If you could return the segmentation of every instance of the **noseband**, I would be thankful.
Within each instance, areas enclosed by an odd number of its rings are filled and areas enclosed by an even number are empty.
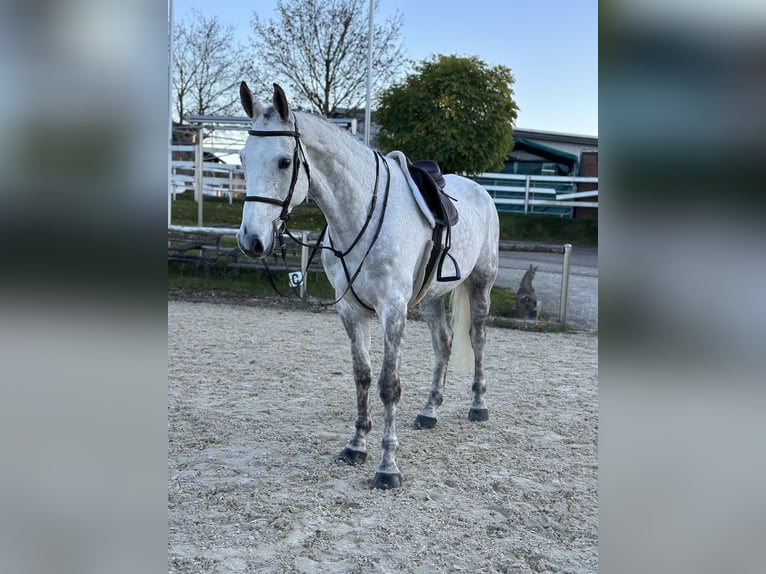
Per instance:
[[[297,124],[297,120],[294,116],[293,120],[295,127],[294,131],[278,131],[248,130],[248,134],[253,136],[266,137],[283,136],[295,138],[295,147],[293,153],[293,169],[288,193],[285,199],[281,200],[263,196],[246,195],[244,201],[252,201],[276,205],[282,208],[279,217],[273,221],[274,233],[278,235],[284,232],[290,215],[291,206],[291,202],[294,192],[301,164],[305,166],[306,173],[310,187],[311,179],[309,166],[302,146],[300,140],[300,134]]]

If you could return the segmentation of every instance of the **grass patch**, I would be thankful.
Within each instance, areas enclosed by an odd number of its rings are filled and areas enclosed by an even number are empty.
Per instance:
[[[494,285],[491,291],[490,314],[495,316],[510,317],[510,312],[515,302],[515,292],[511,289]]]
[[[168,287],[187,290],[224,292],[235,295],[259,297],[276,295],[265,270],[255,269],[241,269],[238,273],[226,270],[223,264],[212,266],[207,273],[201,268],[188,264],[168,263]],[[491,294],[490,314],[497,317],[510,317],[510,312],[515,300],[515,293],[510,289],[494,285]],[[334,290],[323,273],[309,273],[306,293],[311,297],[331,301],[335,298]],[[278,263],[272,267],[272,273],[275,283],[284,294],[290,292],[286,271],[278,271]]]
[[[202,268],[188,264],[183,265],[172,262],[168,264],[168,287],[173,288],[195,290],[217,291],[246,296],[272,296],[276,295],[265,269],[252,269],[226,270],[223,263],[210,267],[206,273]],[[330,300],[334,299],[334,291],[324,273],[318,273],[310,272],[307,279],[307,294],[312,297]],[[291,292],[288,281],[287,271],[279,270],[279,263],[270,264],[273,280],[281,292],[286,294]]]
[[[244,202],[240,199],[234,199],[230,206],[228,198],[205,197],[203,204],[203,225],[208,226],[227,226],[240,227]],[[320,232],[325,223],[324,216],[315,204],[302,204],[295,207],[291,214],[289,225],[291,229],[313,231]],[[171,223],[174,225],[197,226],[197,204],[194,200],[191,192],[178,193],[176,200],[171,201]],[[275,218],[278,211],[275,210]]]
[[[506,213],[502,211],[499,215],[500,225],[500,240],[535,242],[571,243],[578,245],[598,245],[598,221],[594,219],[569,219],[549,215]],[[205,197],[203,205],[203,222],[205,226],[240,226],[244,201],[235,199],[230,206],[228,198],[217,198]],[[325,222],[323,215],[315,204],[301,204],[294,208],[289,223],[291,229],[321,232]],[[197,226],[197,205],[191,192],[184,192],[171,202],[171,224]]]
[[[507,213],[499,213],[501,240],[529,241],[549,243],[570,243],[578,245],[598,245],[598,219],[571,219],[548,215]]]

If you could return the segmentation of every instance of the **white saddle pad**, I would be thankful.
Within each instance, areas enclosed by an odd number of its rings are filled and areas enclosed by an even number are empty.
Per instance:
[[[435,220],[433,215],[426,203],[419,189],[413,180],[408,169],[406,156],[400,151],[391,151],[386,157],[394,160],[399,164],[414,197],[423,215],[432,229],[435,227]]]

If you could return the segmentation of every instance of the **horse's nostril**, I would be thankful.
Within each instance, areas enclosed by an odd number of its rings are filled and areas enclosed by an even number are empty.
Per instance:
[[[258,255],[262,254],[264,251],[264,247],[262,242],[257,237],[252,240],[250,247],[250,250],[253,254]]]

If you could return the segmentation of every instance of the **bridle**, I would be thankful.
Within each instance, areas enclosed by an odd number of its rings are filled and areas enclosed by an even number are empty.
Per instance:
[[[276,205],[282,208],[279,216],[272,223],[275,235],[279,235],[285,232],[291,209],[291,203],[298,177],[301,164],[305,167],[309,185],[311,184],[311,177],[309,165],[304,152],[300,139],[300,134],[297,123],[297,119],[293,116],[293,121],[295,127],[293,131],[284,130],[280,131],[252,130],[248,130],[248,135],[263,137],[285,136],[295,138],[295,144],[292,163],[293,167],[290,185],[285,199],[281,200],[263,196],[246,195],[244,201],[252,201]]]
[[[274,235],[279,239],[285,260],[283,235],[286,234],[298,244],[313,248],[307,267],[318,249],[327,249],[340,259],[347,282],[346,290],[330,306],[340,301],[350,290],[362,306],[375,313],[374,309],[360,298],[352,287],[361,270],[364,263],[379,235],[387,207],[391,179],[388,164],[379,152],[375,152],[376,170],[373,195],[365,222],[351,245],[344,251],[335,249],[328,232],[330,247],[321,244],[328,229],[326,223],[314,246],[307,245],[298,239],[288,230],[286,225],[290,215],[291,203],[301,164],[304,166],[308,180],[309,188],[311,184],[310,168],[304,152],[296,119],[293,114],[294,130],[269,131],[263,130],[248,130],[249,135],[263,137],[285,136],[295,138],[295,147],[293,153],[293,168],[290,185],[286,198],[281,200],[263,196],[246,195],[243,201],[253,201],[275,205],[282,208],[279,216],[272,222]],[[380,219],[371,241],[354,274],[349,271],[345,258],[355,247],[367,229],[374,213],[378,197],[379,178],[380,174],[379,168],[381,159],[387,173],[385,191]],[[281,294],[269,272],[269,278],[276,292]]]

